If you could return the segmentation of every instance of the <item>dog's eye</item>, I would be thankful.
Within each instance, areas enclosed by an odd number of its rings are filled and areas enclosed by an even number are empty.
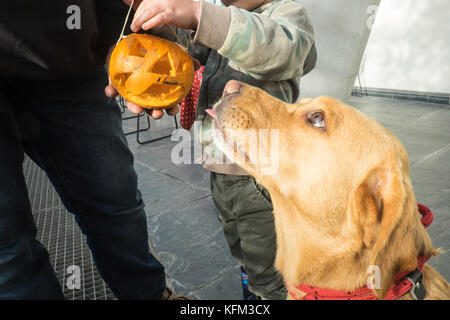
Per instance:
[[[325,128],[326,126],[325,119],[325,115],[323,111],[316,111],[308,113],[306,117],[309,123],[315,127],[320,128]]]

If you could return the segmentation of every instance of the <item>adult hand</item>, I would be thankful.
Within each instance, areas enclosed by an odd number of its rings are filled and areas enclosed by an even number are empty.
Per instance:
[[[155,119],[161,119],[164,115],[164,111],[160,109],[152,109],[144,108],[130,101],[126,101],[126,105],[130,112],[137,114],[139,114],[144,111],[150,116]],[[105,88],[105,95],[111,98],[114,98],[118,96],[118,92],[111,83],[109,78],[109,84]],[[174,104],[174,105],[166,109],[165,110],[167,114],[171,116],[176,115],[179,111],[179,104]],[[115,45],[113,45],[109,50],[106,60],[107,70],[109,70],[109,65],[110,57]],[[200,67],[200,62],[192,57],[194,68],[194,70],[198,70]]]
[[[133,7],[136,11],[131,25],[131,29],[134,33],[140,30],[140,29],[147,30],[168,24],[185,29],[195,29],[197,28],[200,15],[200,2],[191,0],[166,0],[162,1],[158,0],[135,0]],[[130,0],[123,0],[126,4],[130,5],[132,1]]]
[[[198,22],[198,18],[200,14],[200,3],[190,0],[167,0],[163,1],[155,0],[134,0],[133,9],[136,10],[131,27],[133,32],[137,32],[141,27],[145,30],[152,28],[161,27],[166,24],[171,24],[183,28],[197,28]],[[145,111],[150,116],[155,119],[160,119],[165,115],[162,109],[151,109],[145,108],[126,100],[126,106],[132,113],[139,114]],[[118,96],[117,90],[112,85],[110,80],[108,85],[105,89],[105,94],[112,99]],[[164,110],[169,115],[176,115],[179,111],[179,106],[176,104]],[[108,69],[111,54],[115,46],[110,47],[106,61]],[[193,59],[194,71],[200,68],[199,60]],[[132,5],[132,0],[122,0],[128,5]]]
[[[150,116],[155,119],[161,119],[164,115],[164,111],[160,109],[152,109],[144,108],[130,101],[126,101],[126,105],[129,110],[133,113],[138,114],[142,113],[144,110]],[[110,98],[115,98],[119,95],[117,91],[111,83],[109,78],[109,84],[105,88],[105,94]],[[178,103],[164,110],[167,114],[172,116],[177,114],[179,112],[179,108]],[[109,65],[110,57],[115,45],[113,45],[109,50],[106,61],[107,69],[109,71]],[[194,65],[195,67],[195,62]]]

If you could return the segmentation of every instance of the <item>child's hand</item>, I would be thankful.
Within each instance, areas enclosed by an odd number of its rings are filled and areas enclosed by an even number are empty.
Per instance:
[[[195,29],[197,28],[200,15],[200,2],[191,0],[166,0],[162,1],[158,0],[135,0],[135,3],[134,7],[136,7],[136,3],[140,3],[135,13],[131,28],[134,33],[141,29],[146,30],[167,24],[173,25],[185,29]],[[132,0],[124,0],[124,2],[130,5]]]

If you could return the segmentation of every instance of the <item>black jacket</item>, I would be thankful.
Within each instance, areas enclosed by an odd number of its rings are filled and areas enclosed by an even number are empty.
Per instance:
[[[121,0],[0,0],[0,79],[4,80],[13,79],[52,79],[75,78],[89,75],[94,73],[105,64],[105,60],[109,47],[115,43],[119,36],[128,8]]]

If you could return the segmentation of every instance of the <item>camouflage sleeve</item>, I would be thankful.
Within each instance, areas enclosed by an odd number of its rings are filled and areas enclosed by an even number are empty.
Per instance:
[[[297,0],[282,0],[274,3],[272,7],[261,13],[251,12],[231,6],[227,8],[218,6],[202,1],[202,12],[200,20],[200,24],[193,42],[198,42],[218,51],[218,53],[232,61],[240,71],[246,73],[259,80],[282,81],[302,75],[305,61],[313,46],[314,40],[313,28],[304,8]],[[211,25],[207,26],[202,20],[211,20]],[[213,35],[220,40],[211,39]],[[224,40],[219,39],[225,34]]]

